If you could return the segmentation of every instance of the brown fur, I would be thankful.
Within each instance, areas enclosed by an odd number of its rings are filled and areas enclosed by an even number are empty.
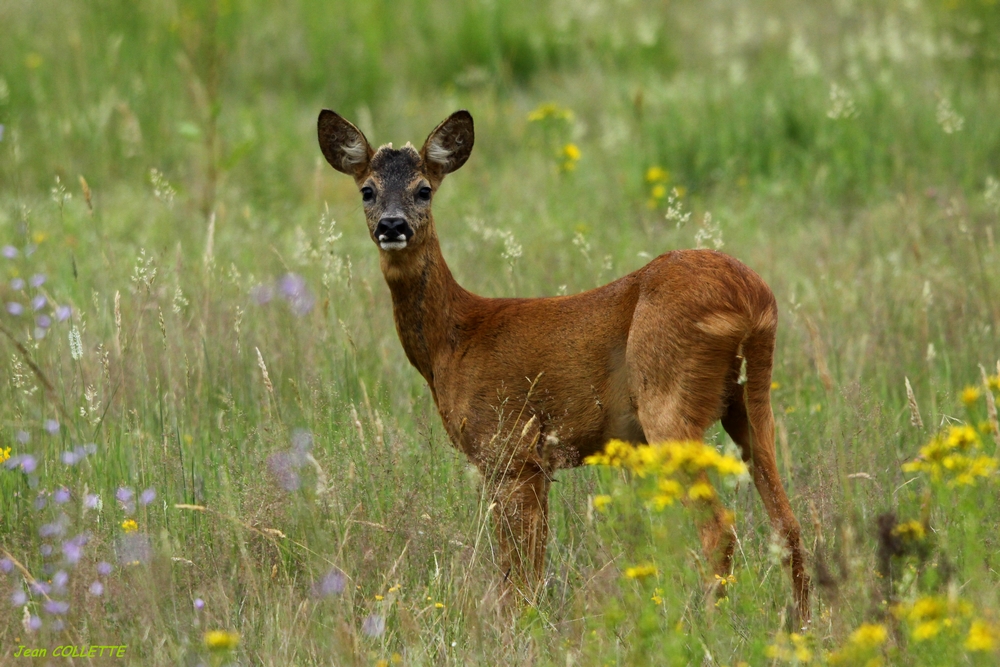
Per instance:
[[[451,440],[480,468],[495,494],[495,519],[504,571],[521,581],[536,582],[543,572],[547,533],[547,495],[554,470],[575,466],[614,438],[640,443],[702,438],[707,428],[719,419],[752,465],[753,480],[775,529],[782,535],[789,551],[795,600],[801,621],[809,619],[808,590],[799,526],[780,481],[776,464],[769,388],[778,312],[772,292],[757,274],[730,256],[706,249],[667,252],[640,269],[605,286],[572,296],[525,299],[490,299],[471,294],[456,283],[441,253],[429,203],[414,195],[421,186],[436,191],[445,175],[461,166],[470,154],[474,138],[471,115],[460,110],[433,130],[419,154],[414,148],[371,150],[360,130],[329,110],[319,117],[319,140],[330,165],[353,176],[359,188],[374,188],[373,201],[364,204],[371,234],[385,216],[403,216],[414,232],[403,250],[380,250],[381,267],[391,293],[397,330],[408,359],[425,378]],[[729,515],[717,500],[700,526],[702,546],[718,574],[729,573],[735,537]],[[361,163],[343,159],[340,145],[370,157]],[[744,359],[747,373],[745,386],[738,382]]]

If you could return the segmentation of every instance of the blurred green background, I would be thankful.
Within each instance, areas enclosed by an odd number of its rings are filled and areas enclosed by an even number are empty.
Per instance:
[[[743,260],[771,284],[782,310],[773,395],[778,425],[779,465],[815,565],[814,658],[825,661],[862,621],[891,622],[890,603],[961,589],[985,616],[1000,614],[994,559],[998,521],[996,483],[929,501],[900,469],[941,425],[988,422],[986,388],[972,403],[959,400],[1000,358],[1000,121],[1000,3],[990,0],[672,2],[563,0],[350,2],[4,0],[0,5],[0,243],[18,254],[0,261],[0,301],[25,303],[37,293],[15,281],[44,272],[47,302],[73,306],[73,317],[42,338],[30,317],[0,311],[0,451],[38,457],[38,475],[0,469],[0,545],[33,572],[50,574],[61,565],[43,554],[39,527],[60,518],[54,504],[37,510],[33,499],[63,487],[104,497],[103,510],[67,513],[67,529],[91,535],[85,562],[74,570],[64,628],[47,617],[36,642],[130,643],[132,664],[218,664],[228,659],[206,648],[200,633],[215,628],[239,631],[238,664],[376,664],[397,655],[408,664],[664,664],[781,663],[767,648],[787,620],[788,593],[759,500],[746,483],[722,492],[737,513],[739,581],[722,611],[705,609],[694,534],[681,513],[668,522],[635,501],[620,522],[600,518],[592,499],[623,480],[588,469],[561,472],[554,490],[547,595],[515,619],[496,608],[486,499],[461,455],[448,445],[428,390],[402,354],[355,185],[324,163],[314,136],[318,110],[331,107],[358,125],[373,144],[419,142],[449,112],[467,107],[476,119],[476,151],[436,196],[435,214],[445,256],[461,284],[488,297],[575,293],[607,282],[676,247],[717,247]],[[901,580],[880,577],[876,517],[886,512],[930,521],[938,545]],[[151,541],[155,559],[115,574],[114,596],[88,597],[85,564],[112,559],[129,517]],[[287,449],[297,428],[312,432],[316,467],[293,494],[282,490],[267,462]],[[942,634],[935,649],[912,645],[898,629],[883,657],[909,664],[989,664],[995,653],[970,657]],[[132,515],[112,499],[121,486],[156,489],[160,500]],[[620,576],[641,552],[659,560],[660,578],[641,586]],[[356,586],[334,600],[316,599],[313,587],[334,566]],[[0,627],[0,652],[8,657],[27,633],[16,605]],[[276,279],[300,274],[313,301],[285,303]],[[99,453],[75,468],[60,465],[61,452],[92,441]],[[383,634],[364,632],[371,613],[387,621]],[[923,423],[912,421],[905,380],[909,380]],[[724,450],[733,445],[716,429],[710,441]]]

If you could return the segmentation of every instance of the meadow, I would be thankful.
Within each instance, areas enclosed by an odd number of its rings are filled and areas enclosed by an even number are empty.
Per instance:
[[[672,2],[559,0],[264,3],[260,0],[9,1],[0,4],[0,522],[0,663],[13,664],[244,665],[991,665],[1000,658],[1000,611],[997,394],[1000,382],[1000,4],[990,0]],[[400,349],[385,286],[354,183],[325,164],[316,141],[316,116],[331,107],[360,127],[373,144],[420,142],[452,110],[468,108],[476,122],[476,147],[468,163],[444,182],[434,208],[444,255],[460,284],[487,297],[576,293],[608,282],[675,248],[716,247],[753,267],[772,287],[781,309],[772,398],[777,423],[779,468],[803,531],[813,584],[813,623],[805,630],[791,625],[791,587],[759,497],[745,475],[712,478],[736,517],[736,566],[722,599],[706,594],[707,571],[688,508],[651,503],[659,478],[627,464],[560,471],[553,486],[546,587],[532,604],[500,605],[488,498],[464,456],[449,444],[427,387]],[[51,657],[58,646],[126,645],[125,657]],[[718,426],[706,443],[720,454],[735,454],[735,446]],[[48,658],[14,657],[21,647],[48,649]]]

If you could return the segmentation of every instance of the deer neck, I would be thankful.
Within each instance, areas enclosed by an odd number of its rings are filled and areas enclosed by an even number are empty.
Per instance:
[[[435,360],[439,355],[448,353],[453,348],[453,338],[450,334],[462,316],[465,303],[471,295],[456,282],[442,255],[436,234],[432,224],[419,247],[397,253],[381,253],[380,264],[392,297],[395,322],[398,334],[407,357],[434,389],[433,367]]]

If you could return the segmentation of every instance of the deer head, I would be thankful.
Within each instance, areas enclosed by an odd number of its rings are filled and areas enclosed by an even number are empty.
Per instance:
[[[353,177],[361,193],[365,214],[371,237],[384,253],[395,253],[419,247],[434,234],[431,207],[433,196],[446,175],[460,168],[470,156],[474,141],[473,120],[468,111],[461,110],[452,114],[431,132],[419,152],[409,143],[399,150],[387,143],[374,152],[361,130],[333,111],[322,110],[318,120],[318,138],[321,149],[328,162],[337,170]]]

